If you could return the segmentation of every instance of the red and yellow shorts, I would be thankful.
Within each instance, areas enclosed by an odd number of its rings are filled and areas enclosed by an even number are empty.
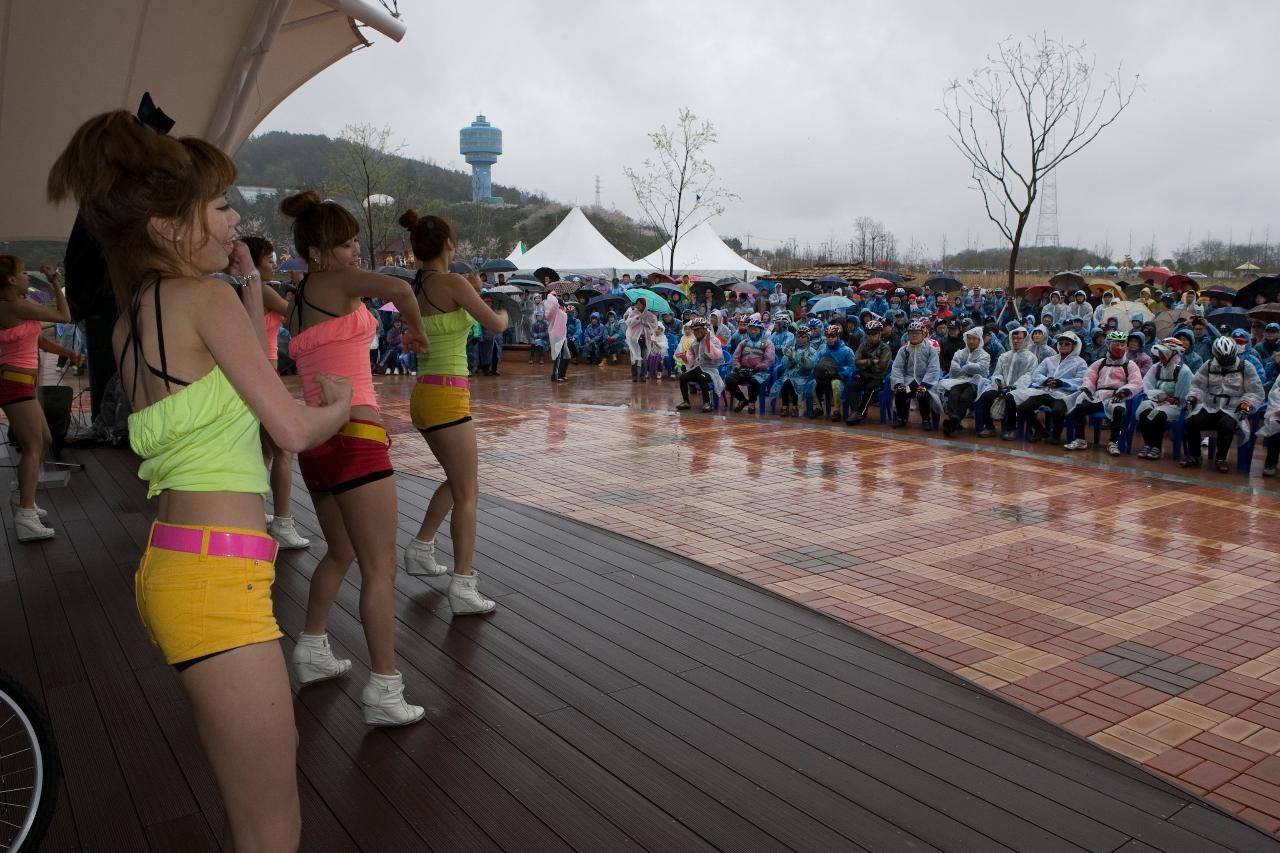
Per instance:
[[[410,411],[412,421],[415,427],[425,434],[471,421],[469,383],[467,377],[432,375],[420,376],[411,394]]]
[[[322,444],[298,455],[299,467],[309,492],[341,493],[394,474],[388,451],[390,442],[386,430],[377,422],[352,419],[338,433]]]
[[[136,602],[142,621],[169,664],[180,668],[207,657],[247,645],[279,639],[282,635],[274,617],[271,598],[276,544],[270,536],[258,531],[165,524],[153,523],[150,539],[135,576]]]
[[[16,371],[5,369],[0,371],[0,406],[3,406],[35,399],[36,380],[34,376]]]

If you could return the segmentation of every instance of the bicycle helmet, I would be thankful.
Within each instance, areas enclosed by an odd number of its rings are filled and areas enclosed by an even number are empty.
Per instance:
[[[709,328],[709,323],[704,317],[696,317],[687,323],[691,329],[695,329],[700,328],[705,329]]]
[[[824,334],[827,336],[835,336],[839,337],[843,335],[843,331],[839,325],[834,323],[826,326]]]
[[[880,320],[872,319],[867,322],[865,326],[865,331],[869,333],[872,332],[882,332],[884,327]]]
[[[1123,344],[1127,343],[1127,335],[1117,330],[1114,330],[1107,333],[1105,339],[1108,345],[1117,342]]]
[[[772,320],[775,323],[790,323],[790,317],[788,313],[780,310],[773,315]]]
[[[759,329],[763,330],[765,328],[765,324],[763,320],[757,318],[750,321],[749,324],[749,328],[755,329]]]
[[[1234,364],[1238,356],[1236,343],[1231,337],[1225,336],[1220,336],[1214,339],[1212,346],[1212,353],[1214,357],[1221,366],[1227,367]]]
[[[925,323],[921,320],[917,319],[908,324],[908,331],[916,331],[923,332],[927,329]]]

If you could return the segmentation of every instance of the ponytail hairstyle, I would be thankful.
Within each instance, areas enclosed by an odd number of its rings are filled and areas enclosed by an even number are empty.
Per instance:
[[[356,237],[359,232],[359,224],[352,214],[340,204],[331,200],[322,200],[314,190],[307,190],[285,198],[279,208],[282,214],[294,220],[293,235],[295,248],[308,264],[314,265],[320,256]]]
[[[260,236],[247,236],[242,239],[249,251],[255,267],[260,265],[265,258],[275,251],[272,243],[264,237]]]
[[[398,220],[400,225],[409,232],[411,246],[418,262],[431,261],[441,256],[445,252],[446,243],[454,239],[454,233],[449,221],[434,215],[421,216],[412,208],[403,213]]]
[[[55,204],[71,198],[78,202],[84,223],[101,248],[106,259],[117,304],[128,305],[134,293],[148,281],[191,274],[196,253],[201,249],[208,233],[206,205],[226,192],[236,179],[234,162],[215,145],[195,137],[170,138],[147,127],[125,110],[97,115],[82,124],[51,168],[47,181],[47,197]],[[153,228],[153,220],[167,221],[173,228]]]

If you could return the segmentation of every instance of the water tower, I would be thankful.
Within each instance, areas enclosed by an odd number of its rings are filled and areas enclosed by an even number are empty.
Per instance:
[[[492,196],[491,167],[502,153],[502,131],[488,123],[484,115],[477,115],[474,122],[460,131],[460,152],[473,169],[472,182],[472,202],[491,203],[500,203],[501,199]]]

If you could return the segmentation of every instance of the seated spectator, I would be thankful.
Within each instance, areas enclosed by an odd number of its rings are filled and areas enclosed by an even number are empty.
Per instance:
[[[1027,426],[1027,440],[1033,443],[1046,436],[1051,443],[1060,443],[1065,419],[1073,404],[1088,365],[1078,355],[1082,345],[1074,333],[1066,332],[1058,340],[1058,353],[1040,363],[1030,385],[1026,389],[1014,391],[1013,398],[1017,404],[1017,414]],[[1043,406],[1050,407],[1050,422],[1042,426],[1037,411]]]
[[[1249,414],[1262,403],[1262,382],[1253,366],[1239,356],[1235,342],[1229,337],[1221,336],[1213,342],[1211,357],[1195,374],[1187,401],[1189,410],[1184,432],[1186,454],[1179,464],[1184,468],[1201,466],[1201,434],[1204,429],[1216,430],[1218,439],[1215,466],[1223,474],[1230,470],[1226,460],[1235,433],[1243,427],[1247,434]]]
[[[1145,375],[1143,382],[1146,397],[1139,405],[1137,412],[1139,428],[1143,436],[1144,446],[1137,454],[1138,458],[1155,460],[1161,458],[1165,431],[1170,423],[1180,416],[1191,387],[1193,373],[1183,360],[1187,344],[1180,337],[1169,337],[1155,345],[1156,364]]]
[[[748,294],[739,292],[736,305],[732,308],[735,319],[740,318],[749,318],[751,314],[755,311],[754,307],[749,299]]]
[[[607,350],[606,339],[606,329],[598,312],[592,312],[586,325],[583,330],[583,345],[582,354],[588,364],[595,365],[602,365]],[[549,346],[549,339],[543,339],[538,334],[538,326],[535,319],[534,330],[535,338],[532,346],[538,350],[540,364]],[[545,331],[546,325],[544,317],[543,325]]]
[[[814,394],[818,404],[810,416],[815,417],[823,416],[831,420],[838,420],[840,416],[841,398],[844,382],[851,374],[854,368],[854,353],[844,342],[841,327],[833,322],[825,328],[823,345],[817,350],[814,371]]]
[[[896,413],[892,426],[901,427],[906,425],[912,399],[916,399],[924,430],[933,430],[932,402],[928,392],[938,381],[941,374],[938,349],[925,341],[925,324],[917,319],[908,326],[907,343],[899,349],[893,361],[891,371],[891,384],[894,392]]]
[[[1280,381],[1273,384],[1267,399],[1267,410],[1260,429],[1258,433],[1259,439],[1268,442],[1266,455],[1262,472],[1264,477],[1274,477],[1277,473],[1277,464],[1280,460]]]
[[[947,378],[939,381],[934,387],[934,404],[941,413],[943,434],[949,437],[954,434],[976,399],[980,384],[989,377],[991,363],[990,356],[983,347],[982,329],[976,326],[967,330],[963,335],[964,347],[955,353],[950,364]]]
[[[1137,363],[1139,369],[1143,376],[1152,366],[1152,360],[1145,350],[1147,339],[1145,334],[1140,331],[1131,331],[1126,337],[1126,345],[1129,357]]]
[[[690,409],[690,386],[696,384],[703,395],[702,412],[711,412],[713,395],[717,396],[724,391],[724,383],[718,370],[723,361],[723,353],[720,340],[710,333],[708,321],[699,317],[688,323],[688,333],[682,340],[674,358],[681,367],[679,380],[682,402],[676,406],[678,410]]]
[[[1036,325],[1031,332],[1030,348],[1040,362],[1042,362],[1049,358],[1053,357],[1057,354],[1052,346],[1048,345],[1048,328],[1043,325]]]
[[[746,335],[738,343],[733,353],[733,369],[724,382],[730,396],[737,401],[733,411],[740,412],[756,403],[762,384],[769,380],[776,355],[772,344],[764,333],[765,325],[762,320],[750,321]],[[747,393],[742,392],[742,385],[747,385]]]
[[[939,321],[935,337],[938,342],[940,365],[949,365],[956,352],[965,347],[960,331],[960,325],[957,320],[952,319],[943,323]]]
[[[1107,355],[1089,365],[1082,380],[1080,393],[1071,412],[1077,437],[1064,446],[1069,450],[1083,450],[1089,446],[1085,436],[1086,419],[1093,413],[1102,412],[1108,416],[1110,424],[1110,441],[1107,452],[1112,456],[1120,455],[1119,439],[1125,424],[1126,401],[1143,389],[1143,375],[1127,344],[1125,336],[1117,331],[1107,335]]]
[[[1013,440],[1016,436],[1017,409],[1011,395],[1015,390],[1028,388],[1039,365],[1039,361],[1028,345],[1028,333],[1025,327],[1017,326],[1010,333],[1011,349],[1000,356],[989,380],[981,385],[978,403],[985,426],[979,434],[980,438],[995,436],[995,421],[1007,418],[1010,420],[1009,429],[1002,433],[1003,440]],[[994,405],[1000,403],[999,412]]]
[[[795,346],[796,337],[791,328],[791,317],[786,311],[779,311],[772,316],[773,328],[769,336],[776,354],[780,354],[785,349]]]
[[[1195,337],[1191,329],[1184,326],[1175,330],[1173,336],[1183,341],[1185,350],[1182,357],[1184,364],[1191,370],[1193,374],[1202,366],[1203,362],[1194,350],[1195,341]]]
[[[848,394],[849,416],[845,422],[850,425],[856,425],[864,420],[871,400],[879,393],[889,372],[893,356],[890,346],[884,339],[882,322],[873,318],[867,321],[862,342],[855,352],[854,362],[856,371],[849,385]]]
[[[1242,328],[1236,328],[1230,333],[1237,346],[1237,351],[1240,357],[1252,364],[1259,375],[1265,383],[1266,368],[1252,347],[1250,335]]]
[[[730,353],[736,352],[739,345],[748,337],[750,326],[750,321],[749,317],[743,316],[736,318],[736,330],[729,335],[727,346]]]
[[[1193,349],[1189,352],[1194,352],[1202,366],[1211,359],[1213,342],[1219,335],[1218,331],[1201,316],[1195,316],[1191,322],[1191,329],[1193,336]]]
[[[611,310],[606,313],[605,324],[605,348],[611,364],[616,364],[618,355],[627,349],[625,324],[618,316],[616,311]]]
[[[1007,348],[996,332],[994,326],[989,322],[984,326],[983,333],[983,337],[984,347],[991,359],[991,363],[994,365],[1000,356],[1006,352]]]
[[[1262,340],[1255,346],[1254,351],[1263,366],[1263,377],[1264,383],[1268,388],[1273,387],[1276,379],[1280,372],[1280,323],[1271,322],[1264,326]]]
[[[809,327],[802,325],[796,331],[792,343],[781,350],[781,371],[769,395],[778,400],[777,409],[779,416],[800,416],[799,403],[801,399],[808,400],[812,392],[814,368],[817,362],[817,349],[811,346]]]
[[[1085,327],[1086,332],[1090,330],[1093,324],[1094,307],[1087,300],[1087,293],[1083,290],[1076,290],[1073,295],[1073,301],[1067,306],[1066,315],[1070,320],[1080,319]]]

